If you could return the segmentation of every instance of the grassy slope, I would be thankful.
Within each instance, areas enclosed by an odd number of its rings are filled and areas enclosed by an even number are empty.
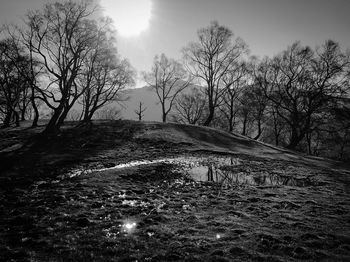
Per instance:
[[[59,137],[40,141],[34,137],[43,128],[31,129],[22,128],[1,131],[0,157],[1,161],[0,188],[0,213],[9,215],[0,217],[0,256],[3,260],[60,261],[252,261],[345,260],[350,258],[350,219],[349,174],[344,170],[335,170],[340,164],[330,160],[310,158],[260,143],[246,138],[209,128],[150,122],[117,121],[113,122],[97,122],[91,127],[73,128],[72,124],[67,124]],[[189,180],[172,165],[162,164],[88,174],[71,179],[63,176],[72,169],[101,168],[136,160],[155,159],[174,156],[195,157],[235,157],[241,162],[232,171],[249,175],[265,173],[281,174],[292,179],[310,177],[315,183],[306,187],[282,186],[273,187],[239,186],[220,190],[215,183],[195,183]],[[120,227],[127,219],[137,222],[137,230],[131,234],[123,234]]]
[[[209,127],[186,125],[171,123],[173,124],[166,123],[166,124],[155,122],[146,122],[141,125],[143,125],[143,132],[142,132],[136,136],[153,140],[161,140],[174,143],[183,142],[191,144],[192,150],[205,150],[213,152],[225,153],[244,154],[265,158],[280,160],[286,160],[323,167],[332,168],[347,168],[347,164],[327,159],[307,156],[299,153],[267,144],[236,134],[230,133]]]

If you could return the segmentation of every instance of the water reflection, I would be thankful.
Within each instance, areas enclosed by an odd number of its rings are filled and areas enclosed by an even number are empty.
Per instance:
[[[180,166],[183,168],[189,168],[194,167],[200,165],[204,163],[215,163],[221,165],[239,165],[241,161],[237,158],[229,157],[220,157],[212,156],[210,157],[184,157],[168,158],[152,160],[133,161],[126,163],[119,164],[114,166],[110,167],[95,169],[81,169],[73,170],[64,176],[61,177],[62,180],[66,177],[72,178],[77,176],[89,174],[95,172],[101,172],[117,170],[129,168],[136,167],[151,165],[164,163],[167,164],[175,164]]]
[[[289,176],[282,176],[277,174],[269,173],[249,173],[239,172],[231,170],[227,170],[225,167],[221,168],[211,164],[212,165],[203,165],[194,167],[187,171],[187,172],[192,179],[196,181],[207,182],[216,182],[226,186],[239,185],[248,185],[261,186],[265,185],[272,186],[296,186],[300,187],[307,186],[311,184],[309,180],[307,179],[294,178]]]
[[[261,172],[252,171],[249,167],[250,164],[256,166],[265,165],[265,163],[254,161],[246,162],[242,159],[230,156],[207,156],[199,157],[189,156],[187,157],[179,157],[150,160],[134,161],[117,165],[111,167],[98,169],[80,170],[70,173],[69,176],[72,177],[78,175],[99,172],[111,171],[119,169],[125,169],[135,167],[139,168],[143,166],[164,164],[168,164],[170,169],[180,171],[181,173],[188,174],[190,178],[196,181],[209,181],[219,183],[223,186],[248,185],[261,186],[292,186],[303,187],[313,185],[309,178],[297,178],[292,176],[292,174],[288,175],[271,170],[272,171],[259,171]],[[118,197],[123,198],[124,194]],[[249,165],[247,167],[242,165]]]

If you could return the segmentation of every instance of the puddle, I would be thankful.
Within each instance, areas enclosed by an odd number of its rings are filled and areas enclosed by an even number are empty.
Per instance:
[[[294,178],[287,176],[280,176],[282,175],[263,173],[259,174],[255,173],[253,174],[249,174],[241,172],[230,171],[221,169],[216,167],[212,165],[206,166],[199,166],[191,169],[187,171],[191,178],[196,181],[207,182],[214,182],[219,183],[225,186],[240,185],[268,186],[292,186],[303,187],[311,185],[311,180],[304,178]]]
[[[156,164],[164,162],[169,161],[169,159],[157,159],[159,160],[148,161],[150,160],[138,161],[134,161],[127,163],[120,164],[112,167],[96,169],[85,169],[81,170],[81,169],[70,171],[66,176],[70,178],[71,178],[82,175],[89,174],[95,172],[102,172],[106,171],[122,169],[127,168],[140,166],[145,165]],[[61,179],[65,178],[66,177],[62,177]]]
[[[154,160],[134,161],[117,165],[112,167],[97,169],[83,170],[79,170],[72,172],[67,176],[71,177],[96,172],[102,172],[114,170],[145,166],[163,164],[169,164],[169,168],[183,173],[193,180],[200,182],[213,182],[221,184],[223,186],[250,185],[257,186],[290,186],[303,187],[313,185],[312,181],[306,177],[298,178],[293,177],[292,174],[272,172],[272,173],[264,172],[250,171],[249,164],[260,165],[266,165],[262,162],[248,162],[244,163],[241,159],[233,157],[212,156],[210,157],[189,157],[167,158]],[[236,168],[239,166],[243,168]],[[247,170],[243,172],[240,170]]]
[[[128,168],[141,166],[148,165],[161,164],[159,163],[175,164],[179,165],[183,167],[191,167],[199,165],[201,163],[209,163],[213,164],[216,163],[222,165],[236,165],[240,163],[239,159],[235,158],[227,157],[179,157],[177,158],[168,158],[153,160],[131,161],[131,162],[115,165],[116,166],[106,168],[94,169],[74,170],[67,174],[68,177],[71,178],[78,176],[95,172],[101,172],[115,170]]]

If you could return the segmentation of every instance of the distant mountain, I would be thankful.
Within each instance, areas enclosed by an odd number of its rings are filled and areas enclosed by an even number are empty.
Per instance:
[[[161,121],[162,118],[161,109],[158,98],[155,92],[151,90],[150,86],[146,86],[142,88],[129,89],[124,91],[124,97],[128,99],[117,106],[121,109],[121,118],[123,119],[138,120],[138,116],[135,112],[139,107],[139,103],[142,102],[143,104],[143,108],[147,108],[144,113],[143,120],[148,121]]]
[[[139,103],[142,102],[143,104],[143,108],[147,108],[144,113],[144,116],[142,120],[149,121],[162,121],[162,114],[161,105],[158,98],[156,93],[149,86],[145,86],[141,88],[129,89],[124,91],[124,98],[128,98],[127,100],[121,103],[117,107],[121,109],[121,113],[120,115],[122,119],[134,120],[138,120],[138,116],[135,112],[139,107]],[[199,86],[191,85],[181,93],[187,93],[193,88],[199,88]],[[165,106],[168,106],[167,102]],[[171,113],[170,111],[169,117]]]
[[[122,100],[126,101],[115,102],[109,103],[103,107],[94,114],[94,119],[104,119],[106,116],[105,110],[111,110],[112,114],[116,110],[120,111],[120,112],[115,119],[138,120],[138,116],[135,112],[139,107],[139,103],[142,102],[143,103],[142,107],[147,108],[142,119],[146,121],[161,121],[162,119],[161,109],[158,98],[155,92],[151,90],[152,89],[148,86],[141,88],[130,89],[124,90],[121,96]],[[67,120],[78,120],[82,110],[82,105],[76,102],[68,115]],[[44,119],[50,117],[50,110],[46,108],[42,108],[42,118]],[[109,118],[107,115],[107,119]]]
[[[114,108],[120,110],[120,114],[116,117],[121,119],[130,120],[138,120],[138,116],[134,111],[139,109],[139,103],[142,102],[143,103],[142,108],[146,108],[142,120],[147,121],[162,121],[162,116],[161,105],[158,98],[156,93],[148,86],[143,86],[145,87],[124,90],[121,96],[124,101],[120,102],[114,102],[107,105],[103,107],[98,111],[95,114],[93,118],[97,119],[104,118],[103,113],[100,114],[100,112],[105,110]],[[81,104],[76,103],[71,110],[66,120],[78,120],[81,114],[82,108]],[[49,114],[50,110],[44,108],[42,111],[42,118],[49,118]],[[185,89],[183,93],[188,93],[191,89],[195,87],[199,88],[199,86],[193,85]],[[167,102],[165,106],[168,106]],[[169,117],[171,113],[170,111]]]

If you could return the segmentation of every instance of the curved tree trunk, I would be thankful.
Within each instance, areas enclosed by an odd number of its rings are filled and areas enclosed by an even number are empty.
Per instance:
[[[60,105],[54,110],[54,113],[46,127],[42,134],[45,135],[43,136],[55,134],[59,132],[59,127],[57,123],[59,119],[63,109],[63,107],[64,106]]]
[[[33,93],[31,97],[31,101],[32,107],[34,111],[34,116],[33,121],[31,127],[36,127],[38,126],[39,114],[38,108],[35,102],[34,90],[32,90]]]

